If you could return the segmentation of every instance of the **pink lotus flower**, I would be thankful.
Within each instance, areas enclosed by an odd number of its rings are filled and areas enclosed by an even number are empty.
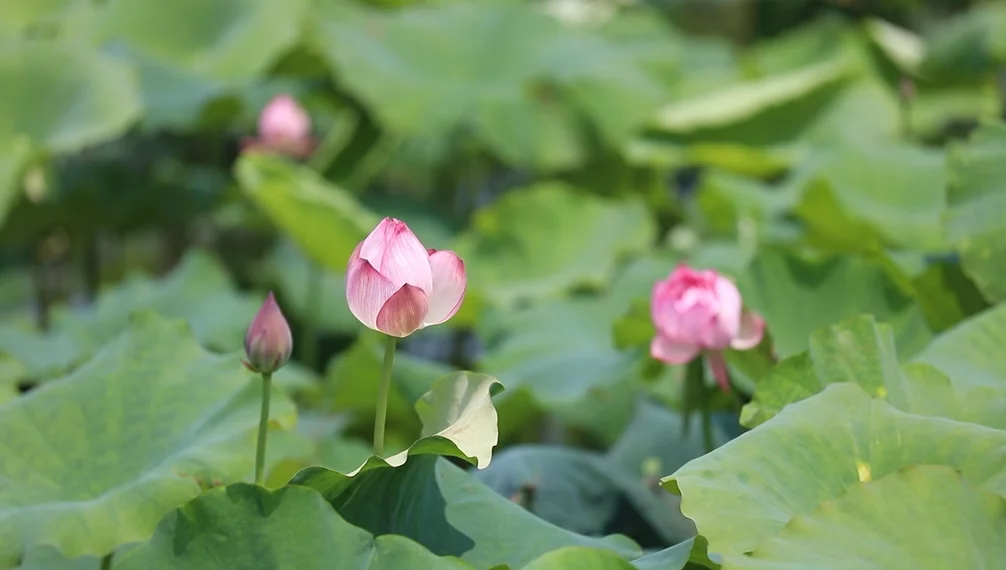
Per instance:
[[[456,314],[462,304],[466,288],[466,276],[464,262],[453,251],[426,249],[403,221],[386,217],[356,248],[350,257],[347,274],[347,301],[352,314],[367,327],[395,337],[406,337],[418,329],[442,323]]]
[[[311,121],[305,110],[290,95],[282,94],[270,100],[259,116],[257,138],[245,140],[244,149],[260,149],[302,158],[306,157],[313,151],[315,144],[311,137]]]
[[[244,345],[247,359],[244,364],[251,370],[260,373],[272,373],[279,369],[289,360],[293,346],[292,334],[288,324],[275,300],[274,295],[270,292],[247,330]]]
[[[743,310],[739,291],[731,281],[712,270],[696,271],[682,263],[666,279],[655,284],[651,304],[651,316],[658,333],[651,343],[651,355],[655,358],[671,364],[684,364],[704,352],[721,387],[725,390],[730,386],[721,351],[729,347],[739,350],[749,349],[758,345],[762,338],[765,325],[764,320],[757,314]]]

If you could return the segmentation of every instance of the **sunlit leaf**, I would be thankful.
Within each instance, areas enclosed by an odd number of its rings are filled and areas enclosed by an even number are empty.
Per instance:
[[[817,394],[831,383],[854,382],[874,397],[885,399],[901,410],[918,414],[938,416],[1000,428],[1006,426],[1006,404],[1001,403],[1006,395],[1006,386],[977,386],[973,379],[955,375],[948,377],[930,366],[919,364],[900,367],[890,326],[878,324],[872,316],[860,316],[843,320],[835,325],[814,332],[810,338],[808,351],[784,360],[758,385],[753,401],[744,407],[741,422],[751,428],[768,420],[786,406]]]
[[[826,570],[836,570],[853,566],[859,569],[882,570],[903,566],[921,570],[939,570],[959,564],[979,568],[994,564],[1006,554],[1006,545],[1000,538],[1006,530],[1006,500],[977,486],[955,470],[945,466],[917,465],[851,487],[844,496],[824,501],[814,511],[794,517],[787,526],[746,555],[732,554],[724,557],[722,568],[726,570],[766,570],[789,566],[810,566]]]
[[[925,465],[947,466],[960,470],[973,485],[1000,496],[1006,493],[1003,474],[1006,470],[1006,432],[975,424],[903,412],[849,382],[829,385],[819,394],[786,407],[773,419],[707,455],[690,462],[664,481],[664,486],[682,495],[682,512],[696,523],[699,533],[709,540],[709,551],[723,554],[728,560],[763,547],[776,537],[791,536],[805,518],[816,511],[834,511],[821,504],[860,494],[859,485],[897,475],[900,470]],[[925,547],[928,522],[948,516],[938,500],[929,494],[913,494],[890,498],[879,511],[863,510],[856,520],[884,520],[887,533],[859,532],[835,545],[851,553],[867,553],[868,544],[892,546],[894,529],[920,529],[909,533],[916,541],[895,543],[897,551],[909,557]],[[924,509],[925,514],[913,512],[911,508]],[[948,512],[961,513],[959,506]]]

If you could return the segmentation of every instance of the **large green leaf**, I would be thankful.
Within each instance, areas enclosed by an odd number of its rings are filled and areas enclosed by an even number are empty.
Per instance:
[[[168,277],[157,280],[134,274],[115,287],[101,292],[93,305],[82,309],[58,306],[52,313],[52,330],[44,334],[12,325],[0,328],[0,349],[22,365],[19,379],[41,381],[62,373],[85,360],[99,348],[118,335],[127,324],[132,313],[141,310],[151,310],[168,317],[186,319],[198,340],[207,347],[227,351],[240,347],[248,325],[262,301],[247,294],[236,293],[224,268],[208,253],[192,249]]]
[[[941,370],[957,382],[970,387],[985,387],[1001,389],[1006,373],[1006,356],[1000,348],[1006,340],[1006,305],[999,305],[962,322],[938,336],[921,352],[915,357],[916,361],[931,365]]]
[[[873,398],[855,383],[840,383],[828,385],[820,394],[786,407],[771,420],[699,459],[692,461],[664,480],[663,484],[682,496],[682,512],[694,521],[700,534],[709,540],[709,551],[733,556],[757,550],[769,540],[798,528],[799,519],[864,482],[879,480],[905,468],[922,465],[943,465],[959,469],[969,481],[992,493],[1006,496],[1006,432],[979,425],[901,411],[882,399]],[[882,517],[890,527],[915,528],[927,519],[952,516],[960,510],[933,510],[929,516],[919,516],[903,508],[885,508],[873,516]],[[885,537],[856,532],[855,542],[846,543],[846,548],[886,545]],[[911,496],[911,501],[940,506],[931,495]],[[927,534],[921,530],[913,534],[924,542]]]
[[[276,570],[323,569],[396,570],[402,568],[419,568],[435,570],[467,570],[471,567],[456,559],[439,558],[409,539],[391,535],[376,537],[342,519],[317,492],[301,487],[286,487],[272,491],[248,484],[239,483],[207,492],[165,517],[151,540],[130,552],[115,567],[122,570],[139,570],[265,568]]]
[[[561,183],[546,182],[508,193],[492,206],[477,212],[470,230],[458,238],[457,251],[466,261],[470,285],[501,305],[508,305],[520,299],[556,296],[578,286],[603,287],[612,277],[616,262],[621,255],[641,250],[653,240],[654,226],[643,204],[637,201],[613,201],[578,193],[576,189]]]
[[[926,364],[913,364],[903,368],[898,363],[891,326],[878,324],[872,316],[860,316],[847,319],[837,324],[814,332],[810,338],[808,351],[784,360],[758,385],[753,401],[745,406],[742,415],[744,426],[753,427],[770,419],[785,406],[817,394],[829,384],[844,382],[856,383],[874,397],[885,399],[901,410],[921,414],[938,416],[1000,428],[1006,427],[1006,386],[977,386],[973,379],[954,375],[949,378]]]
[[[658,546],[676,543],[694,536],[694,528],[666,499],[674,498],[653,485],[648,485],[645,477],[606,459],[603,455],[587,451],[547,445],[522,445],[508,448],[495,457],[492,465],[476,474],[477,478],[502,496],[514,498],[537,516],[555,525],[584,535],[595,536],[613,532],[625,534],[632,533],[643,546]]]
[[[397,469],[374,469],[358,474],[348,488],[337,474],[314,469],[303,473],[292,482],[317,489],[346,520],[377,535],[399,534],[415,540],[436,554],[458,556],[480,569],[504,564],[517,568],[546,553],[564,546],[583,546],[610,549],[630,560],[641,554],[635,544],[623,537],[590,538],[559,528],[539,518],[480,483],[473,476],[440,457],[423,455],[412,459]]]
[[[209,77],[227,80],[251,79],[262,73],[281,51],[290,47],[298,36],[301,18],[308,4],[305,0],[295,0],[280,4],[266,0],[226,0],[208,3],[197,0],[181,0],[170,2],[160,2],[156,0],[112,0],[103,6],[100,15],[100,35],[105,39],[124,42],[134,49],[162,62]]]
[[[653,46],[646,51],[615,38],[562,27],[532,7],[519,3],[493,3],[479,6],[456,2],[433,6],[415,6],[392,12],[353,10],[341,4],[315,19],[315,40],[347,86],[368,101],[380,121],[391,130],[408,135],[439,135],[466,127],[509,161],[551,169],[565,167],[583,160],[586,134],[580,123],[585,116],[605,139],[619,143],[666,98],[665,90],[645,65],[648,58],[673,52]]]
[[[49,23],[58,20],[73,9],[83,3],[82,0],[9,0],[0,5],[0,34],[15,34],[20,33],[36,25]]]
[[[850,568],[869,570],[887,570],[893,568],[909,568],[921,570],[941,570],[954,567],[985,568],[998,564],[1006,554],[1006,543],[1002,539],[1006,530],[1006,501],[1003,497],[981,489],[953,469],[945,466],[917,465],[889,474],[878,480],[852,486],[844,496],[822,502],[814,511],[795,517],[775,536],[764,541],[749,554],[724,556],[723,570],[764,570],[793,567],[835,570]]]
[[[259,418],[260,383],[241,365],[236,354],[223,357],[209,354],[199,345],[183,322],[167,320],[148,313],[137,316],[127,330],[76,372],[0,407],[0,430],[5,436],[0,455],[0,475],[5,482],[0,491],[0,561],[8,564],[34,545],[53,544],[69,557],[106,554],[121,544],[146,539],[165,513],[198,494],[200,486],[194,479],[232,481],[251,475],[254,453],[255,431]],[[273,421],[288,425],[293,422],[294,407],[276,389]]]
[[[634,566],[613,552],[595,548],[575,547],[563,547],[544,554],[523,566],[521,570],[560,570],[572,568],[587,570],[633,570]]]
[[[920,74],[930,79],[955,81],[979,79],[990,76],[1006,58],[1006,43],[1002,39],[1006,24],[1006,8],[996,3],[988,3],[959,14],[938,26],[934,26],[931,33],[926,39],[925,55],[919,70]]]
[[[345,190],[329,184],[313,170],[305,166],[296,166],[280,157],[258,153],[244,155],[235,166],[236,176],[248,197],[313,260],[332,271],[344,273],[353,250],[377,223],[376,216],[357,201],[355,197]]]
[[[86,556],[69,559],[61,555],[55,547],[46,545],[33,548],[22,558],[21,564],[13,570],[100,570],[101,559],[95,556]]]
[[[498,320],[484,325],[488,338],[493,339],[480,363],[480,367],[501,379],[509,389],[527,388],[539,402],[548,406],[582,400],[593,388],[616,382],[625,377],[627,368],[635,361],[635,356],[620,352],[613,347],[609,325],[624,309],[604,296],[596,299],[578,299],[550,301],[523,309],[501,311]]]
[[[842,61],[827,61],[822,63],[810,65],[798,70],[736,84],[715,92],[672,103],[661,109],[654,120],[655,126],[662,130],[675,133],[686,133],[703,129],[722,127],[749,119],[769,108],[786,106],[817,91],[828,88],[845,79],[850,68]]]
[[[827,188],[816,188],[813,182],[796,210],[826,247],[833,241],[836,245],[857,238],[854,224],[866,224],[888,245],[922,251],[941,251],[945,247],[939,218],[944,210],[946,179],[943,152],[907,146],[858,142],[843,145],[825,155],[813,180],[825,184]],[[831,197],[815,196],[815,192],[831,192]],[[850,226],[837,223],[844,218],[850,219]],[[843,212],[844,216],[836,216],[836,206]],[[860,237],[860,247],[866,246]]]
[[[695,539],[689,539],[674,546],[655,552],[648,554],[633,561],[632,565],[639,570],[679,570],[684,568],[689,561]]]
[[[1002,184],[1006,176],[1006,123],[986,124],[975,133],[969,142],[955,146],[950,153],[949,170],[948,208],[945,219],[945,229],[951,242],[960,254],[963,268],[991,301],[1006,301],[1006,227],[1003,223],[1001,213],[1006,210],[1006,185]]]
[[[33,41],[0,48],[0,74],[4,79],[0,86],[0,108],[18,110],[5,114],[0,121],[0,149],[25,138],[35,147],[52,152],[69,152],[120,136],[139,114],[140,106],[136,78],[128,66],[111,60],[86,47],[68,43]]]
[[[745,303],[764,316],[773,339],[776,352],[781,357],[793,355],[807,348],[807,339],[813,331],[847,317],[865,313],[874,314],[880,320],[894,324],[899,351],[909,357],[926,344],[931,336],[920,311],[911,298],[902,292],[881,266],[859,257],[834,257],[815,260],[780,251],[767,250],[760,253],[739,280]]]

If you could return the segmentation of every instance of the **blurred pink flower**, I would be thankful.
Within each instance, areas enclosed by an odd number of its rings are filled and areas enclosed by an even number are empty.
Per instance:
[[[289,359],[293,346],[292,334],[288,324],[275,300],[274,295],[270,292],[247,330],[244,344],[246,356],[245,364],[250,370],[260,373],[272,373],[282,367]]]
[[[315,144],[311,137],[311,121],[309,116],[292,96],[284,94],[276,96],[267,103],[259,117],[257,138],[245,140],[244,149],[257,149],[275,152],[301,158],[308,156],[313,151]]]
[[[651,303],[651,315],[658,334],[651,343],[651,355],[655,358],[671,364],[684,364],[702,353],[706,355],[721,387],[727,390],[729,381],[721,352],[728,347],[743,351],[755,347],[761,340],[765,326],[764,320],[758,314],[743,310],[739,291],[731,281],[713,270],[697,271],[683,264],[675,268],[667,279],[657,282],[654,286]]]
[[[352,314],[367,327],[395,337],[406,337],[418,329],[445,322],[457,313],[463,301],[466,288],[466,275],[464,263],[453,251],[426,249],[404,222],[393,218],[385,218],[356,248],[350,257],[347,274],[347,301]]]

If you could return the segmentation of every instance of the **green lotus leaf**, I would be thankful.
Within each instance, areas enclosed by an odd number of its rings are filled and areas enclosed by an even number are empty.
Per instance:
[[[985,295],[992,301],[1006,301],[1006,227],[1002,222],[1001,212],[1006,211],[1006,194],[1002,182],[1006,177],[1006,124],[998,122],[987,124],[977,130],[968,142],[953,146],[949,154],[949,173],[948,204],[944,222],[948,238],[960,255],[963,268]]]
[[[865,570],[887,570],[893,568],[910,568],[922,570],[941,570],[954,567],[980,568],[994,566],[1006,557],[1006,543],[1002,539],[1006,530],[1006,499],[977,487],[953,468],[935,465],[916,465],[894,472],[879,479],[854,485],[842,496],[824,501],[813,511],[795,517],[774,536],[765,540],[748,555],[733,554],[723,557],[722,570],[765,570],[789,567],[811,567],[822,570],[837,570],[852,567]]]
[[[4,435],[0,456],[0,532],[0,563],[9,564],[35,545],[52,544],[70,559],[83,555],[102,556],[123,544],[147,539],[165,513],[199,494],[201,484],[236,481],[251,475],[261,392],[260,382],[240,364],[237,355],[219,356],[205,352],[183,321],[167,320],[149,312],[136,316],[126,330],[74,373],[45,385],[0,407],[0,430]],[[278,389],[274,391],[273,423],[289,427],[294,421],[294,408]]]
[[[99,36],[103,39],[122,42],[151,58],[206,77],[231,81],[252,79],[265,71],[272,60],[295,42],[307,2],[299,0],[279,4],[265,0],[225,0],[208,4],[199,0],[182,0],[167,2],[152,0],[110,0],[99,12]]]
[[[470,286],[477,289],[499,305],[508,306],[520,300],[559,296],[579,286],[602,288],[611,280],[618,260],[624,255],[642,251],[652,241],[655,230],[643,204],[638,201],[617,201],[595,197],[562,183],[546,182],[508,193],[491,206],[477,212],[469,230],[457,238],[456,251],[466,261]]]
[[[682,496],[681,511],[695,522],[700,534],[709,540],[709,551],[728,556],[753,552],[774,536],[782,535],[799,517],[808,516],[823,503],[845,495],[851,487],[883,478],[902,469],[923,465],[944,465],[961,471],[970,482],[986,491],[1006,496],[1006,432],[977,424],[903,412],[882,399],[873,397],[856,384],[844,382],[828,385],[821,393],[788,406],[766,423],[685,466],[663,480],[664,486]],[[883,509],[880,517],[903,516],[892,526],[919,524],[920,517],[905,511]],[[931,495],[918,495],[911,500],[924,502],[935,500]],[[946,516],[945,511],[935,510],[930,518]],[[922,542],[927,534],[922,531],[915,534]],[[866,541],[870,534],[859,534]]]
[[[370,469],[359,473],[350,481],[321,470],[308,470],[300,474],[292,483],[311,487],[320,492],[346,520],[377,535],[396,534],[408,537],[440,556],[457,556],[479,568],[507,565],[511,568],[519,568],[546,553],[565,546],[583,546],[610,550],[629,561],[642,554],[632,540],[615,534],[602,538],[588,537],[557,527],[539,518],[479,482],[471,475],[443,458],[432,455],[421,455],[396,468]]]
[[[902,411],[937,416],[1006,429],[1006,386],[975,386],[970,380],[957,375],[949,377],[930,365],[917,362],[903,367],[899,365],[891,326],[877,323],[873,316],[860,316],[847,319],[811,334],[809,351],[783,360],[758,386],[753,401],[744,407],[741,418],[743,424],[752,428],[768,420],[786,406],[817,394],[830,384],[844,382],[856,383],[875,398],[883,398]]]
[[[376,537],[342,519],[318,493],[310,489],[296,486],[270,490],[248,484],[239,483],[208,491],[165,517],[150,541],[128,553],[114,568],[122,570],[140,570],[266,568],[280,570],[323,569],[396,570],[402,568],[441,570],[470,570],[470,566],[456,559],[437,557],[409,539],[391,535]]]
[[[893,324],[898,351],[908,358],[927,344],[931,335],[919,308],[891,277],[882,265],[863,258],[830,256],[818,259],[769,248],[759,252],[747,270],[738,280],[746,304],[765,317],[778,356],[786,357],[807,349],[808,337],[816,330],[856,314],[874,314],[878,320]]]
[[[0,108],[19,110],[0,123],[0,149],[24,136],[34,147],[53,152],[70,152],[120,136],[140,114],[140,102],[136,78],[128,66],[101,55],[95,50],[69,42],[35,41],[18,43],[9,48],[0,49],[0,76],[5,77],[0,87]]]

